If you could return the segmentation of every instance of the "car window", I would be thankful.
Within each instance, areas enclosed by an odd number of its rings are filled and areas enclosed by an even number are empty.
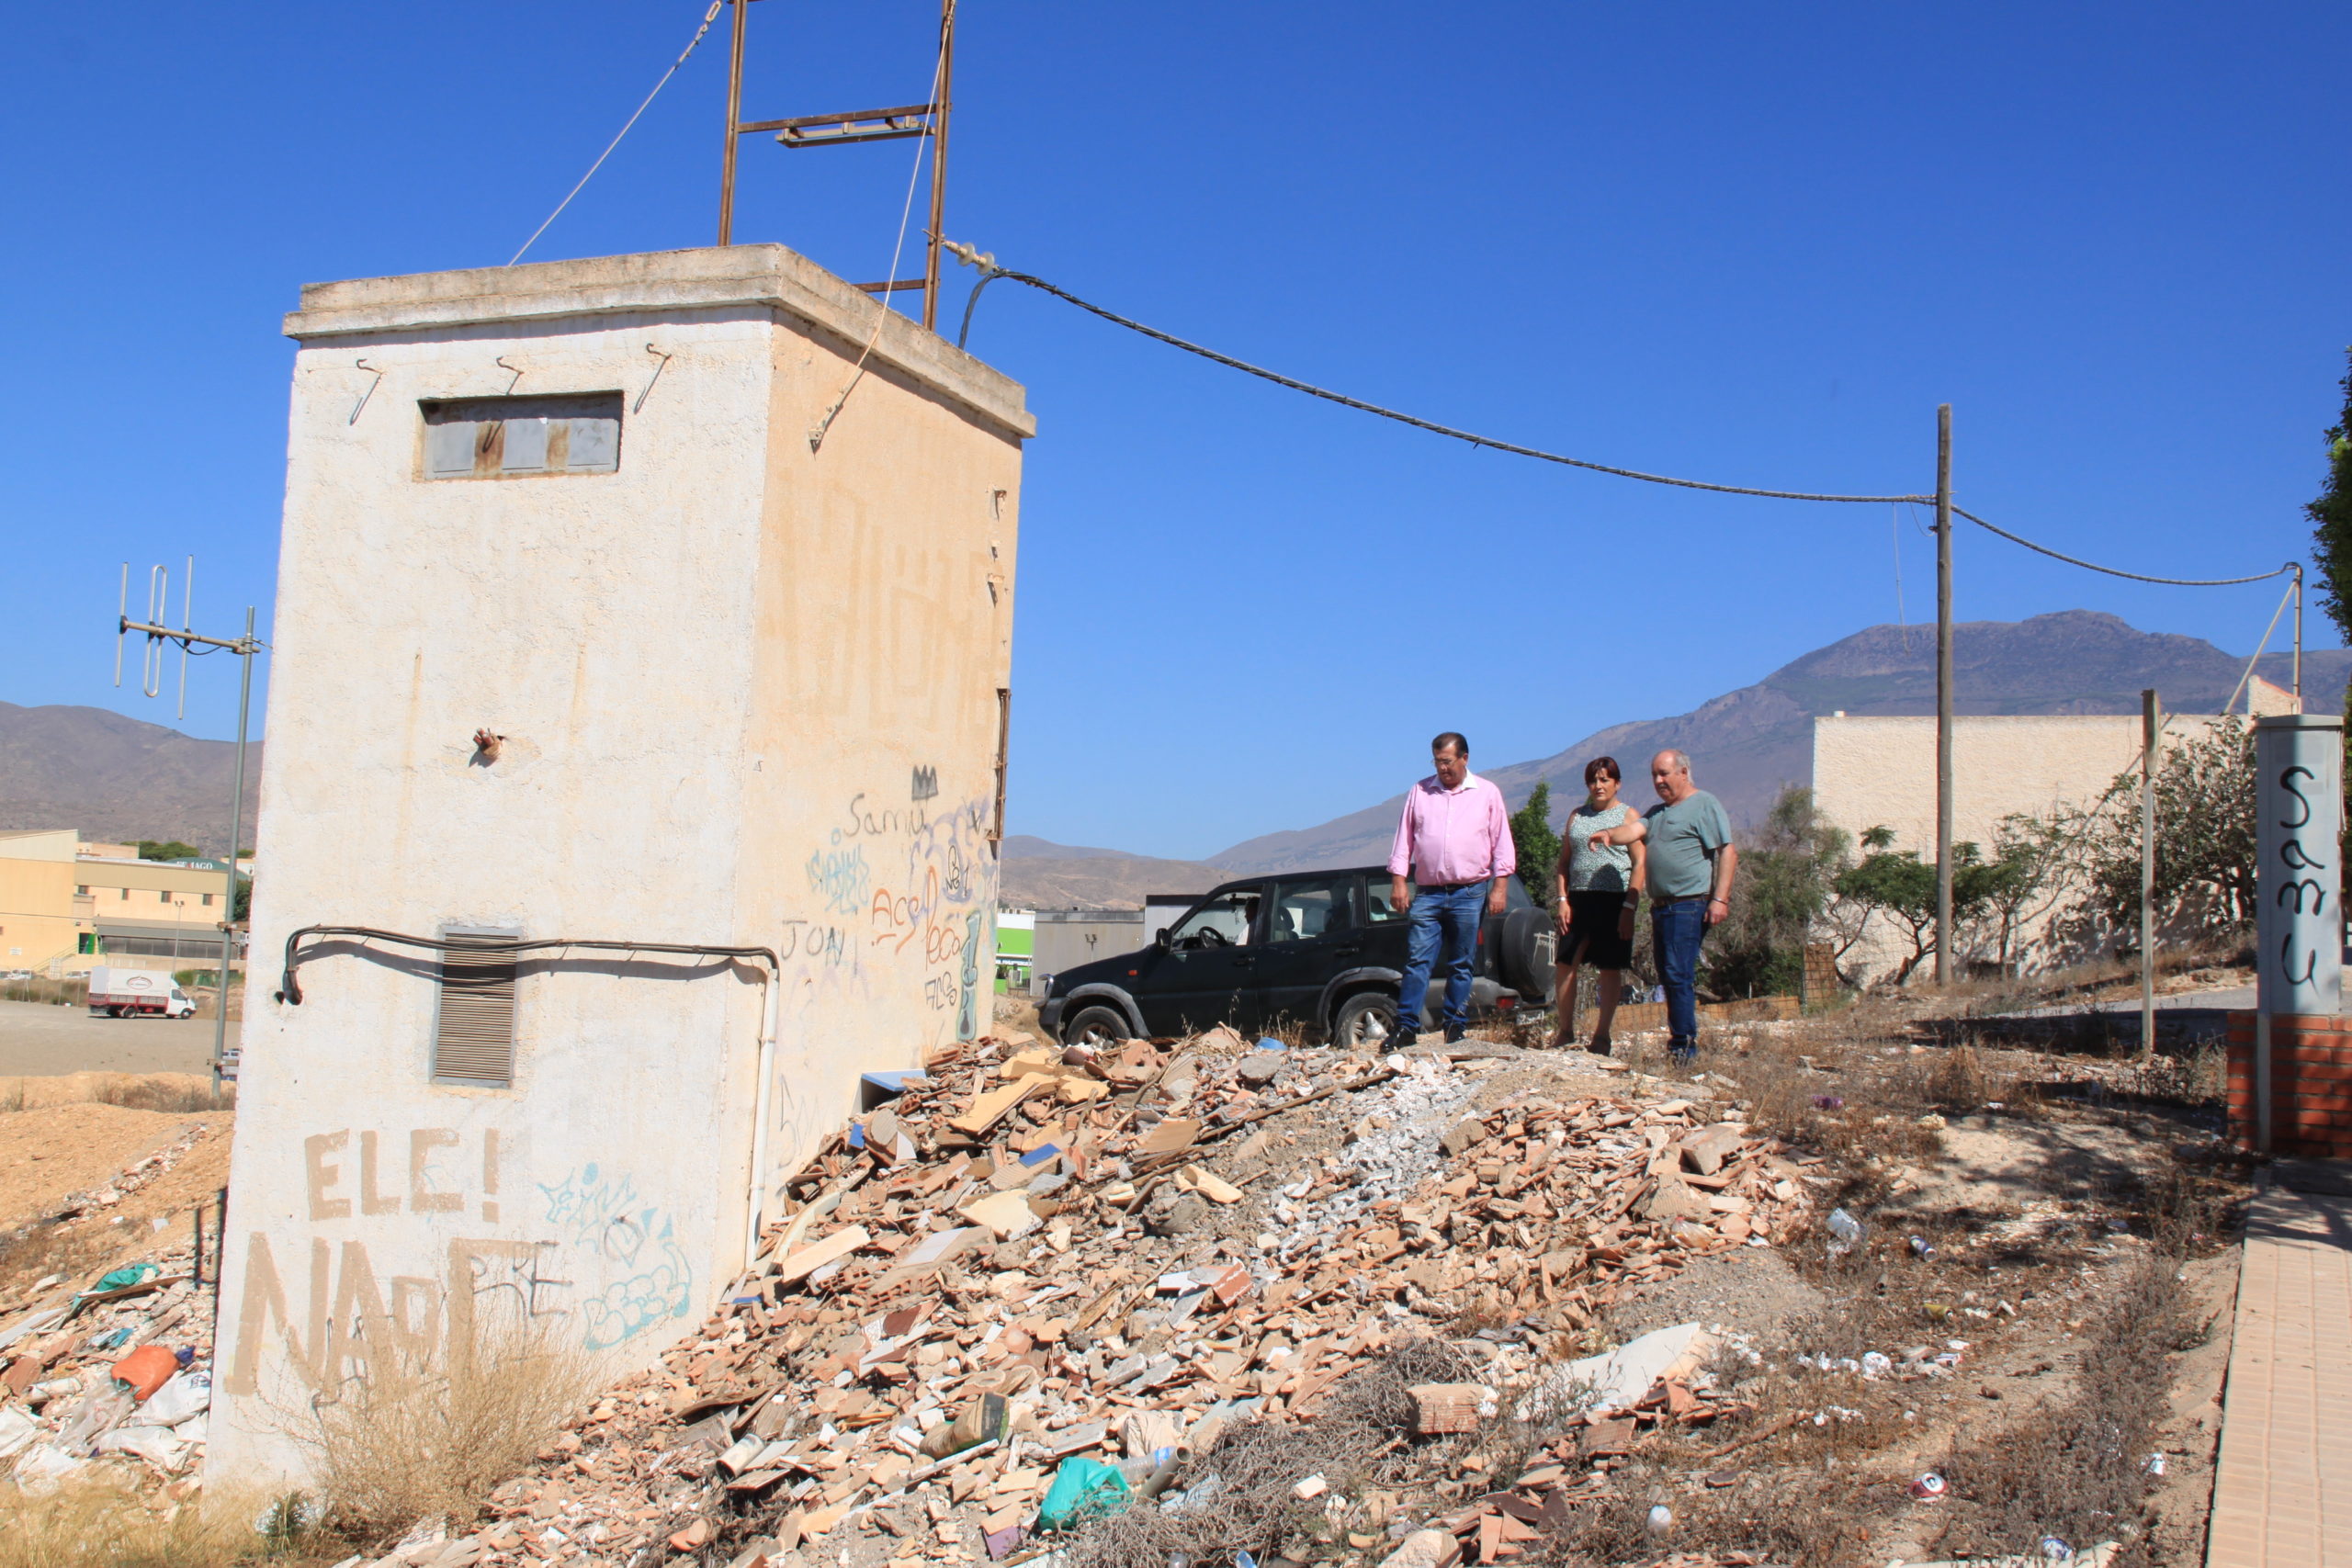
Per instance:
[[[1391,885],[1389,879],[1383,875],[1364,878],[1364,889],[1369,921],[1374,924],[1407,919],[1408,913],[1395,908],[1390,900]]]
[[[1274,894],[1268,940],[1274,942],[1313,940],[1346,931],[1353,924],[1349,895],[1352,877],[1326,878],[1278,883]]]
[[[1193,910],[1170,933],[1170,946],[1180,949],[1246,945],[1261,897],[1255,888],[1234,891],[1210,900]]]

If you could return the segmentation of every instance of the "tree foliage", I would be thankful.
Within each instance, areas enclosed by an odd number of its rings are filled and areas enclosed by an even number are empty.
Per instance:
[[[2318,567],[2320,603],[2347,640],[2352,640],[2352,369],[2340,383],[2346,397],[2337,423],[2326,431],[2328,469],[2319,496],[2304,509],[2314,525],[2314,557]],[[2352,362],[2352,349],[2347,349],[2347,362]]]
[[[176,840],[165,841],[140,840],[137,846],[139,858],[155,861],[169,861],[202,858],[202,852],[195,846]]]
[[[1821,817],[1810,788],[1788,785],[1779,794],[1763,822],[1740,837],[1738,867],[1727,918],[1711,931],[1702,951],[1706,989],[1723,998],[1794,993],[1803,982],[1803,950],[1815,924],[1829,905],[1837,880],[1850,860],[1850,838]]]
[[[1936,949],[1937,868],[1912,850],[1894,850],[1893,829],[1879,825],[1863,833],[1864,857],[1837,878],[1836,891],[1866,912],[1888,919],[1912,946],[1893,978],[1902,985]],[[2020,852],[2005,843],[1997,858],[1987,862],[1975,841],[1961,841],[1952,846],[1953,874],[1952,912],[1956,932],[1964,937],[1973,925],[1981,925],[1987,911],[2007,904],[2012,908],[2030,891],[2032,868]]]
[[[2203,736],[2183,740],[2165,750],[2156,770],[2154,908],[2158,924],[2173,933],[2225,941],[2251,924],[2255,914],[2256,774],[2251,728],[2242,719],[2228,718]],[[2142,852],[2139,782],[2135,772],[2118,776],[2085,840],[2084,900],[2087,911],[2136,942]]]
[[[1561,838],[1548,824],[1551,803],[1548,781],[1538,781],[1523,807],[1510,816],[1509,824],[1515,849],[1519,875],[1529,895],[1539,906],[1549,908],[1553,901],[1554,883],[1553,869],[1560,851]]]

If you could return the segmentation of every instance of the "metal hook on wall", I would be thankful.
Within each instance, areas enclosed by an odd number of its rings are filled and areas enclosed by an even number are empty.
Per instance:
[[[372,374],[376,378],[359,399],[347,421],[347,424],[355,424],[379,386],[386,372],[380,368],[369,366],[363,356],[356,361],[356,367]]]
[[[506,369],[513,373],[513,378],[504,392],[511,394],[524,373],[524,369],[509,365],[503,357],[500,356],[494,362],[499,367]]]
[[[639,412],[673,355],[659,350],[655,344],[650,343],[645,345],[646,352],[656,356],[660,361],[651,378],[632,404],[630,411],[632,414]]]

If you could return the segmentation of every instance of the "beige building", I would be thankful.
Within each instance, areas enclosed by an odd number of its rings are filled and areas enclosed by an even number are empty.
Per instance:
[[[0,831],[0,971],[27,970],[53,978],[80,974],[101,963],[163,971],[217,964],[228,897],[220,862],[152,862],[138,858],[135,846],[82,842],[74,829]]]
[[[926,1048],[982,1032],[989,1015],[1022,444],[1034,429],[1019,386],[782,246],[746,245],[310,286],[285,329],[297,342],[256,897],[243,1048],[210,1456],[226,1474],[299,1472],[288,1416],[393,1358],[446,1361],[516,1333],[554,1336],[623,1371],[691,1330],[742,1269],[784,1177],[855,1106],[862,1073],[920,1066]],[[277,971],[288,938],[317,926],[345,929],[304,938],[294,986]]]
[[[85,946],[83,936],[91,927],[77,912],[76,833],[69,829],[0,831],[0,971],[28,971],[45,976],[76,957]]]
[[[2143,744],[2143,721],[2139,715],[2074,715],[2066,716],[1962,716],[1954,720],[1954,842],[1976,842],[1989,858],[2005,818],[2094,806],[2120,774],[2136,769]],[[1823,816],[1859,843],[1865,830],[1883,826],[1894,831],[1894,849],[1913,851],[1932,863],[1936,847],[1936,720],[1931,716],[1849,716],[1841,713],[1814,720],[1813,779],[1815,802]],[[1909,941],[1875,916],[1863,937],[1839,962],[1844,972],[1868,981],[1889,975],[1911,951]],[[2211,733],[2218,716],[2166,714],[2160,743],[2168,748]],[[2047,933],[2052,911],[2043,909],[2018,938],[2030,964],[2047,964],[2081,955],[2035,949]],[[2256,680],[2253,695],[2256,713],[2294,711],[2293,697],[2269,682]]]

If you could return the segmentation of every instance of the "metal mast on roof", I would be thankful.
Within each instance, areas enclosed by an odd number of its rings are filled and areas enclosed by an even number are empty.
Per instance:
[[[888,279],[854,286],[876,296],[915,288],[924,294],[921,320],[925,328],[936,330],[950,112],[956,0],[942,0],[935,102],[876,109],[752,121],[741,119],[741,97],[749,0],[729,0],[733,6],[718,244],[731,245],[738,140],[744,135],[769,131],[786,148],[831,146],[928,136],[933,138],[924,270],[921,278]]]

